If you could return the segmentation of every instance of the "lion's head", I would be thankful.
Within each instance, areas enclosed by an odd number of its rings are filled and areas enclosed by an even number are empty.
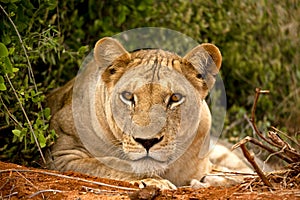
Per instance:
[[[186,56],[181,57],[173,53],[157,49],[141,50],[128,53],[117,40],[110,38],[103,38],[97,42],[94,51],[94,60],[90,64],[97,70],[90,78],[94,84],[88,86],[85,94],[89,97],[82,97],[78,104],[90,101],[88,114],[78,113],[75,118],[79,115],[81,120],[91,120],[93,131],[86,126],[77,127],[78,133],[86,148],[100,160],[114,168],[121,170],[127,170],[139,174],[143,174],[163,171],[187,151],[191,145],[197,145],[196,151],[200,151],[205,139],[209,133],[210,115],[206,105],[205,98],[212,87],[221,65],[221,55],[217,47],[211,44],[203,44],[193,48]],[[88,115],[94,115],[88,119]],[[101,158],[106,155],[105,159]]]

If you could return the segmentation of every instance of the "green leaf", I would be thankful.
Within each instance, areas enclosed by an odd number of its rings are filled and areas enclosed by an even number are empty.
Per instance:
[[[13,73],[13,70],[12,63],[11,63],[9,58],[7,57],[5,57],[4,60],[4,64],[6,73]]]
[[[44,148],[46,145],[46,140],[43,134],[44,133],[40,133],[38,136],[38,140],[41,148]]]
[[[14,53],[15,49],[16,48],[12,47],[10,48],[9,49],[9,54],[12,55]]]
[[[50,11],[51,10],[55,9],[57,5],[57,1],[49,1],[46,3],[48,3],[47,7]]]
[[[21,133],[21,131],[17,129],[13,129],[15,130],[12,130],[12,132],[15,136],[20,137]]]
[[[5,35],[1,38],[3,43],[6,45],[10,44],[11,43],[11,39],[9,35],[7,34],[3,34]]]
[[[3,76],[0,75],[0,83],[4,83],[4,80]]]
[[[4,91],[7,90],[6,85],[4,83],[0,83],[0,91]]]
[[[6,85],[5,85],[3,76],[0,75],[0,91],[4,91],[7,90]]]
[[[124,22],[125,22],[128,11],[128,8],[126,6],[120,5],[118,8],[119,11],[117,19],[117,24],[120,25]]]
[[[8,49],[6,47],[3,43],[0,43],[0,57],[7,57],[8,55]]]
[[[19,71],[19,68],[12,68],[12,70],[14,73]]]
[[[50,108],[45,108],[44,111],[44,115],[47,120],[51,119],[50,118],[50,113],[51,115]]]

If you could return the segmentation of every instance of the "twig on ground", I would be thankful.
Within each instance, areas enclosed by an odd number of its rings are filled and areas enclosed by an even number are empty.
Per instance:
[[[299,197],[300,195],[300,191],[291,190],[287,190],[281,191],[283,190],[277,190],[279,191],[278,193],[276,192],[273,193],[278,195],[279,198],[279,196],[288,195],[293,195]],[[236,196],[240,195],[244,197],[245,194],[252,196],[255,194],[263,195],[265,194],[269,194],[266,192],[256,192],[252,191],[250,192],[244,192],[240,193],[236,192],[232,194],[235,196]]]
[[[19,172],[17,170],[16,173],[24,179],[25,179],[26,183],[27,182],[33,187],[38,190],[38,188],[30,181],[24,176]]]
[[[4,200],[6,198],[10,198],[9,199],[13,196],[18,194],[18,192],[14,192],[12,193],[11,193],[7,195],[4,196]]]
[[[252,184],[257,180],[255,179],[253,179],[248,182],[243,183],[239,186],[240,190],[242,188],[248,189],[249,188],[251,193],[252,192],[253,192]]]
[[[38,191],[39,189],[30,181],[24,176],[19,172],[15,172],[24,179],[25,179],[26,183],[27,182],[34,188]],[[43,200],[44,198],[43,193],[42,195]]]
[[[51,189],[47,189],[45,190],[40,190],[35,193],[34,193],[29,196],[28,197],[28,198],[32,198],[40,194],[44,195],[42,194],[46,192],[60,193],[65,191]],[[44,200],[44,197],[43,198]]]
[[[0,192],[10,180],[9,178],[6,178],[6,180],[0,187]]]
[[[106,190],[95,188],[84,186],[81,187],[87,192],[90,192],[96,194],[103,194],[107,195],[109,193],[111,195],[116,195],[129,194],[126,192],[114,191],[110,190]]]
[[[12,194],[17,193],[12,191],[16,188],[15,187],[14,183],[10,189],[10,192],[8,196],[9,196],[9,200],[10,200],[10,199],[12,195]]]
[[[7,170],[0,170],[0,173],[18,172],[23,172],[38,173],[47,175],[52,176],[54,176],[62,178],[75,180],[83,182],[97,185],[104,186],[112,188],[121,189],[121,190],[134,191],[138,190],[140,189],[126,187],[113,185],[108,184],[100,182],[92,181],[77,177],[73,177],[65,175],[53,173],[51,172],[47,172],[35,170],[19,169],[21,170],[13,169],[9,169]]]
[[[257,174],[255,173],[247,173],[232,171],[224,171],[213,169],[212,171],[213,173],[205,175],[206,176],[242,176],[240,175],[245,176],[249,176],[253,177],[254,175],[256,178]],[[215,172],[217,173],[214,173]]]

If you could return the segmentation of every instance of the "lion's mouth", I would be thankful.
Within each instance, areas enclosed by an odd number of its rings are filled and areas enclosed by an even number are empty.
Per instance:
[[[163,142],[165,138],[164,136],[159,136],[161,137],[149,138],[151,139],[137,138],[131,137],[134,143],[131,143],[134,147],[132,148],[127,148],[131,146],[127,146],[126,150],[130,150],[126,152],[126,153],[129,159],[133,161],[154,162],[159,162],[161,163],[166,162],[171,159],[170,158],[170,154],[172,154],[171,149],[168,144],[166,144]]]
[[[152,163],[165,163],[165,161],[163,161],[156,159],[149,155],[145,155],[147,156],[142,157],[133,161],[137,162],[150,163],[154,164]]]

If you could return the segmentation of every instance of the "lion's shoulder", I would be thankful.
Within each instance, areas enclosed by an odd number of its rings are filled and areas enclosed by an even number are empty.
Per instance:
[[[47,94],[46,99],[46,105],[51,108],[51,111],[52,115],[59,111],[60,110],[66,105],[68,105],[72,103],[72,96],[75,79],[73,79],[71,80],[63,86],[56,89]]]

